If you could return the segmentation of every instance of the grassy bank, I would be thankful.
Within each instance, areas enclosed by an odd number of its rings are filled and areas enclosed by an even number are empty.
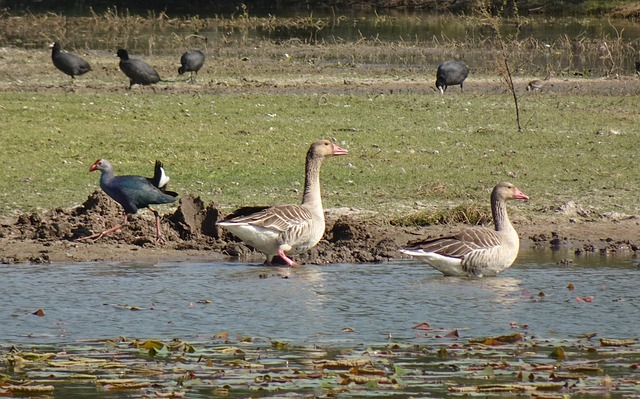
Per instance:
[[[520,210],[538,213],[572,200],[601,212],[614,211],[637,214],[640,179],[635,166],[639,123],[636,104],[630,96],[553,94],[523,97],[522,104],[527,131],[518,134],[514,127],[512,105],[505,94],[375,94],[367,92],[349,94],[289,93],[189,93],[155,94],[149,90],[129,92],[67,93],[57,91],[0,93],[3,124],[1,162],[4,177],[0,181],[3,214],[79,204],[98,186],[98,174],[86,174],[92,162],[101,157],[112,160],[118,174],[151,175],[154,159],[163,160],[172,179],[171,188],[183,194],[191,193],[227,206],[299,201],[303,180],[304,155],[311,141],[328,136],[349,149],[351,155],[327,161],[321,173],[326,206],[344,206],[403,213],[414,207],[416,202],[443,208],[472,201],[486,202],[489,190],[498,181],[511,180],[533,199]]]

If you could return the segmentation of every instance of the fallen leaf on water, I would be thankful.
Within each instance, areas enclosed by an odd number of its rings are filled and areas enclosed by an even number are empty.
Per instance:
[[[574,285],[571,283],[569,283],[567,287],[568,290],[570,291],[574,290]]]
[[[550,353],[549,357],[558,360],[563,360],[567,357],[566,356],[564,349],[561,347],[557,347]]]
[[[613,386],[613,383],[611,378],[609,375],[605,375],[600,382],[600,386],[609,388]]]
[[[14,392],[22,394],[34,393],[35,394],[40,393],[51,392],[55,390],[54,386],[46,385],[48,386],[40,385],[9,385],[4,387],[7,391]]]
[[[445,335],[445,337],[456,337],[456,338],[460,337],[459,332],[456,328]]]
[[[634,338],[632,339],[617,339],[601,338],[599,343],[603,346],[627,346],[635,344],[638,340]]]
[[[530,293],[527,288],[524,288],[521,294],[521,298],[522,297],[526,299],[534,299],[534,296],[530,294]]]
[[[354,333],[357,331],[354,328],[350,327],[346,327],[341,329],[341,332],[350,333]]]
[[[508,343],[514,343],[523,340],[523,336],[519,333],[515,333],[510,335],[504,335],[496,337],[489,337],[478,339],[468,341],[472,343],[477,343],[487,345],[500,345]]]
[[[185,396],[185,392],[181,391],[161,392],[156,391],[155,393],[154,393],[156,397],[161,398],[182,398]]]
[[[373,368],[374,367],[370,365],[366,365],[363,367],[356,367],[352,368],[349,370],[349,374],[358,375],[385,375],[386,372],[384,370]]]
[[[41,317],[45,315],[44,311],[41,309],[39,309],[32,314],[40,317]]]
[[[212,338],[215,339],[219,339],[226,340],[229,338],[229,334],[227,331],[223,331],[213,335]]]
[[[138,347],[146,349],[157,349],[157,350],[161,349],[165,346],[164,345],[161,341],[155,340],[148,340],[138,345]]]
[[[432,330],[429,323],[427,322],[422,322],[412,327],[412,329],[423,330]]]
[[[446,348],[443,347],[439,349],[438,352],[439,357],[444,358],[446,358],[448,354],[448,352]]]
[[[457,387],[448,387],[449,392],[460,393],[483,392],[523,392],[535,389],[534,387],[530,387],[514,384],[494,384],[490,385],[471,386]]]
[[[576,301],[578,302],[582,302],[584,303],[588,302],[592,302],[594,298],[594,296],[590,296],[586,297],[576,297]]]
[[[348,369],[362,367],[366,365],[371,365],[371,359],[342,359],[340,360],[325,360],[322,364],[323,368],[328,369]]]
[[[393,382],[389,378],[372,375],[362,376],[364,375],[339,374],[343,379],[340,385],[346,385],[350,383],[354,383],[359,385],[363,384],[367,384],[372,382],[380,384],[390,384]]]

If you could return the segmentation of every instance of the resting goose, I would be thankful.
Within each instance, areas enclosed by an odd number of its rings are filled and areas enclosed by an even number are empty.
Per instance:
[[[529,82],[526,88],[526,91],[531,91],[529,92],[538,91],[546,84],[546,81],[537,79]]]
[[[268,207],[251,207],[238,209],[218,224],[267,257],[266,263],[270,265],[274,256],[278,256],[292,268],[298,265],[286,255],[288,253],[298,253],[308,250],[317,244],[324,234],[325,224],[321,195],[319,174],[322,161],[328,157],[348,154],[348,151],[327,140],[321,140],[312,144],[307,152],[305,172],[305,183],[302,204],[298,205],[291,204]]]
[[[541,80],[542,79],[536,79],[529,82],[526,88],[526,91],[531,92],[538,91],[542,89],[547,83],[553,75],[553,73],[549,72],[545,78]]]
[[[507,215],[506,201],[515,199],[528,201],[528,197],[512,184],[504,182],[495,186],[491,195],[491,206],[495,229],[480,227],[465,230],[451,236],[434,239],[414,244],[412,247],[400,249],[402,253],[415,257],[433,267],[448,276],[494,276],[511,266],[517,257],[519,249],[519,238]]]

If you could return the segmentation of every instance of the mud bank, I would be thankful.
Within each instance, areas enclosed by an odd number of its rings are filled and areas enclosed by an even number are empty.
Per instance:
[[[156,244],[152,213],[142,211],[130,219],[130,223],[118,232],[95,241],[75,241],[81,237],[105,230],[121,221],[123,217],[121,208],[100,191],[94,191],[82,205],[67,209],[55,209],[40,213],[22,214],[2,220],[2,230],[0,234],[0,262],[7,264],[106,261],[218,261],[238,259],[243,261],[262,262],[264,257],[215,225],[224,216],[215,203],[206,204],[198,198],[188,195],[182,197],[175,212],[164,215],[162,222],[164,241]],[[295,257],[298,262],[305,264],[384,262],[404,257],[396,250],[410,242],[444,235],[465,227],[460,225],[450,226],[439,225],[422,227],[393,225],[380,216],[355,210],[327,210],[327,229],[321,242],[309,252]],[[640,235],[640,219],[634,217],[618,220],[603,218],[579,218],[558,214],[540,221],[530,218],[515,216],[513,222],[520,235],[523,248],[538,248],[542,250],[564,250],[577,256],[593,254],[624,256],[632,256],[638,253],[637,239]]]

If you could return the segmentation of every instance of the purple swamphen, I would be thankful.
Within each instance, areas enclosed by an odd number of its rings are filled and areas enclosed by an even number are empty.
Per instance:
[[[165,189],[169,179],[165,173],[161,162],[156,160],[154,176],[150,178],[134,175],[114,176],[113,167],[107,159],[99,159],[89,168],[89,172],[97,170],[101,171],[100,185],[104,192],[122,206],[126,212],[123,223],[99,233],[77,239],[79,240],[98,239],[123,227],[128,224],[128,215],[137,213],[138,209],[147,208],[154,213],[156,224],[156,241],[160,242],[162,238],[159,213],[149,205],[156,204],[164,204],[174,202],[179,194]]]

